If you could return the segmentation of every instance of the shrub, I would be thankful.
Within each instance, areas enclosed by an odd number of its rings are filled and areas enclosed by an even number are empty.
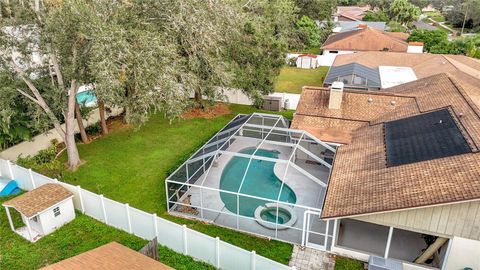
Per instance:
[[[443,44],[448,42],[447,34],[444,31],[440,30],[419,30],[417,29],[412,31],[411,35],[409,36],[408,41],[422,42],[424,43],[424,47],[426,51],[430,52],[431,47],[439,44]]]
[[[101,125],[99,122],[85,128],[85,132],[88,133],[86,134],[92,136],[100,134],[102,131]],[[79,133],[76,133],[75,135],[75,139],[78,143],[81,139],[81,137]]]
[[[46,149],[39,151],[37,155],[33,156],[22,157],[18,157],[17,162],[20,166],[26,167],[45,175],[56,178],[60,178],[63,176],[64,166],[62,162],[56,159],[58,152],[58,142],[54,139],[51,146]]]

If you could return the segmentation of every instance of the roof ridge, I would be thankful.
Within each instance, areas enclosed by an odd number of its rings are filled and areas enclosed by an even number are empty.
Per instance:
[[[382,90],[368,91],[352,90],[348,89],[344,89],[343,92],[346,93],[350,93],[364,95],[368,95],[387,96],[391,97],[390,96],[406,98],[416,98],[413,96],[409,95],[399,94]],[[303,86],[303,90],[325,91],[330,91],[330,89],[325,87],[311,86]]]

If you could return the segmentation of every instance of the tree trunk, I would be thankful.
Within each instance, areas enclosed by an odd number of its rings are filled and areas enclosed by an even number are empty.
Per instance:
[[[104,135],[108,134],[108,128],[105,117],[105,109],[104,102],[99,100],[98,101],[98,105],[100,120],[102,131],[102,135]]]
[[[89,139],[84,127],[81,114],[80,107],[75,97],[75,118],[76,118],[80,133],[82,142],[86,144],[87,143],[89,143]]]
[[[66,148],[68,159],[68,166],[70,170],[75,170],[79,166],[81,162],[78,151],[75,141],[74,135],[75,129],[75,114],[76,94],[78,90],[78,86],[76,80],[72,80],[71,83],[70,93],[68,97],[67,107],[67,111],[65,117],[66,132],[65,139]]]
[[[203,110],[204,106],[202,98],[202,94],[200,89],[196,89],[195,91],[194,100],[196,105],[194,105],[198,108],[202,108]]]

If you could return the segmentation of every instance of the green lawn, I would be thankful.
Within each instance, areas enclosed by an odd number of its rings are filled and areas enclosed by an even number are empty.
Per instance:
[[[340,257],[336,257],[335,262],[335,270],[364,270],[364,263],[357,260],[352,259],[348,258]]]
[[[196,150],[238,113],[250,113],[256,110],[250,106],[234,105],[229,105],[233,113],[213,119],[186,119],[176,120],[171,123],[160,114],[152,115],[149,121],[137,130],[127,129],[116,131],[87,145],[79,145],[80,157],[87,162],[75,172],[66,172],[63,177],[64,181],[81,186],[86,189],[124,203],[128,203],[132,206],[151,213],[156,213],[161,217],[183,224],[187,224],[190,228],[212,236],[218,236],[225,241],[248,250],[256,250],[258,254],[272,259],[284,264],[288,263],[292,250],[292,245],[277,241],[260,238],[217,226],[171,216],[166,211],[165,180],[168,174],[174,170]],[[293,111],[282,112],[287,118],[292,118]]]
[[[51,264],[76,255],[110,242],[115,241],[132,249],[138,250],[148,242],[135,236],[106,225],[87,216],[77,213],[77,217],[72,221],[51,234],[34,243],[29,242],[17,234],[11,231],[6,215],[5,210],[2,206],[0,209],[0,269],[37,269],[46,265]],[[200,262],[194,260],[190,257],[179,254],[165,247],[159,246],[160,261],[168,265],[177,269],[215,269],[213,266]],[[23,226],[20,218],[18,214],[13,216],[16,226]],[[7,199],[1,198],[0,204]],[[11,211],[12,215],[17,212]]]
[[[302,86],[323,86],[323,81],[328,71],[329,67],[320,67],[316,69],[304,69],[293,67],[285,66],[287,67],[283,67],[280,73],[275,82],[275,92],[297,93],[301,93]]]

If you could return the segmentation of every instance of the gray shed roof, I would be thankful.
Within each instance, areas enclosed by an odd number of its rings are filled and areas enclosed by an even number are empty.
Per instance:
[[[341,28],[340,32],[345,32],[355,30],[357,30],[359,25],[367,25],[368,27],[384,31],[386,27],[386,23],[385,22],[381,22],[361,21],[339,21],[335,23],[337,24],[336,25]]]
[[[368,67],[354,62],[354,63],[347,64],[339,66],[332,66],[329,71],[324,81],[324,84],[331,84],[335,81],[337,81],[339,77],[347,76],[352,75],[357,75],[366,79],[366,87],[373,88],[381,88],[381,84],[380,77],[378,69],[374,68],[370,68]],[[346,83],[345,86],[353,86],[355,85]]]

